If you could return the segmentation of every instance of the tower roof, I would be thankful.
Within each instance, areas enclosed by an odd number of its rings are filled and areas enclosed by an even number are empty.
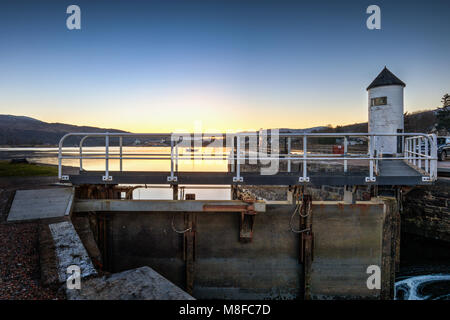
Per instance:
[[[385,66],[384,68],[366,89],[367,90],[377,87],[381,86],[394,85],[400,85],[404,87],[406,86],[406,84],[398,78]]]

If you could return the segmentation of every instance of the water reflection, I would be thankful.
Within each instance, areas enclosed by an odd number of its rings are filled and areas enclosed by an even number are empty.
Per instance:
[[[395,283],[395,300],[450,300],[450,274],[436,274],[434,275],[422,275],[405,278]]]

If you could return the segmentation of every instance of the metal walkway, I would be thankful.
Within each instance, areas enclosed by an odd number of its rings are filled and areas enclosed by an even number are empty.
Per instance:
[[[417,133],[386,134],[348,133],[312,133],[298,134],[261,131],[232,134],[149,134],[113,133],[71,133],[62,138],[59,145],[59,179],[76,185],[87,184],[112,184],[231,185],[236,184],[259,185],[297,185],[301,184],[328,185],[362,185],[366,184],[387,185],[412,185],[429,184],[437,179],[437,157],[436,136]],[[170,153],[128,152],[123,139],[166,136],[170,144]],[[193,160],[206,161],[217,160],[226,162],[228,172],[178,171],[179,163]],[[167,163],[167,171],[152,171],[152,161],[147,162],[149,171],[123,171],[123,163],[130,160],[161,160]],[[399,151],[395,156],[384,157],[378,138],[393,135],[399,142]],[[325,138],[341,141],[342,153],[325,153],[321,150],[317,151],[318,144],[310,141]],[[87,138],[104,138],[104,152],[87,152],[84,143]],[[63,174],[63,163],[65,159],[80,160],[80,174]],[[82,163],[86,160],[104,160],[104,170],[85,170]],[[79,138],[79,148],[78,152],[63,147],[65,139],[74,136]],[[263,167],[276,162],[278,168],[276,172],[264,173]],[[110,161],[118,161],[120,170],[116,171],[110,170]],[[361,143],[358,150],[350,148],[350,142],[356,139]],[[204,150],[219,147],[221,151],[217,153]],[[190,152],[181,154],[180,148],[186,148]],[[113,139],[118,143],[111,145]]]

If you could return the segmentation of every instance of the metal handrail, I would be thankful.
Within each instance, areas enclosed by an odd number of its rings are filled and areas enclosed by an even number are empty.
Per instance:
[[[83,170],[83,160],[96,159],[105,159],[105,170],[104,181],[113,181],[109,173],[109,160],[120,160],[120,171],[123,171],[123,160],[170,160],[170,176],[166,179],[172,183],[177,183],[177,178],[174,172],[178,172],[178,160],[227,160],[231,165],[231,171],[236,173],[233,182],[242,182],[241,169],[242,162],[256,160],[272,160],[276,159],[288,162],[288,172],[291,172],[291,160],[300,160],[303,164],[303,172],[298,182],[310,182],[307,173],[307,166],[309,162],[318,161],[328,161],[339,160],[344,161],[344,173],[348,168],[347,160],[369,160],[369,177],[366,177],[366,182],[375,182],[378,171],[379,160],[402,160],[425,174],[423,181],[434,181],[437,177],[437,140],[435,134],[413,133],[275,133],[274,136],[287,138],[287,154],[272,153],[268,158],[267,153],[253,152],[252,156],[245,154],[245,144],[243,151],[241,145],[241,139],[248,137],[267,137],[271,134],[257,132],[231,133],[170,133],[106,133],[68,133],[60,139],[58,151],[58,176],[60,180],[67,180],[68,176],[62,175],[62,159],[80,159],[80,170]],[[144,154],[146,153],[123,154],[123,137],[150,137],[152,136],[164,136],[171,137],[170,153]],[[181,142],[201,141],[212,137],[217,138],[221,137],[227,140],[231,138],[231,152],[214,152],[214,156],[198,156],[194,149],[189,156],[180,156],[178,150]],[[325,137],[344,138],[344,155],[339,154],[331,156],[323,153],[308,153],[308,139],[314,137]],[[377,138],[386,136],[403,136],[404,146],[402,155],[391,158],[384,158],[377,149]],[[369,140],[368,150],[366,154],[362,153],[354,156],[348,153],[348,141],[349,137],[363,137]],[[105,137],[105,153],[83,153],[83,145],[86,138]],[[63,142],[70,136],[81,136],[79,147],[79,155],[63,155]],[[303,139],[302,153],[291,153],[292,138]],[[119,153],[110,153],[110,137],[119,137]],[[421,152],[423,144],[425,151]],[[421,147],[417,153],[417,146]],[[233,144],[236,139],[236,148]],[[199,147],[204,147],[201,143]],[[424,162],[424,167],[420,166]]]

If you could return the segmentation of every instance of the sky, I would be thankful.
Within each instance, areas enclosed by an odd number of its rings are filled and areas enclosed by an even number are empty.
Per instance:
[[[450,30],[450,1],[295,1],[235,0],[221,1],[173,0],[155,1],[73,0],[43,1],[1,0],[0,8],[0,114],[26,115],[47,122],[57,122],[119,129],[135,132],[162,132],[202,130],[217,131],[256,130],[262,128],[304,128],[330,124],[334,126],[367,121],[367,87],[385,65],[405,83],[405,111],[411,112],[438,107],[442,96],[450,90]],[[77,4],[81,10],[81,30],[69,30],[66,26],[67,6]],[[381,8],[381,30],[368,30],[366,8],[374,3]]]

